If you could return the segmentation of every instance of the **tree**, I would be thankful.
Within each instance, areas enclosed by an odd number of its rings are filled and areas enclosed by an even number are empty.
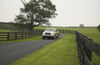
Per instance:
[[[100,24],[98,27],[99,33],[100,31]]]
[[[83,28],[84,26],[84,24],[80,24],[79,28],[80,27]]]
[[[30,29],[30,31],[36,26],[43,25],[44,24],[48,24],[49,23],[49,19],[52,18],[53,18],[57,15],[55,11],[56,11],[56,8],[54,4],[52,4],[51,0],[30,0],[28,3],[22,0],[21,0],[24,6],[24,7],[20,9],[20,14],[15,17],[17,18],[14,19],[16,23],[20,25],[21,26],[23,26],[29,29]]]

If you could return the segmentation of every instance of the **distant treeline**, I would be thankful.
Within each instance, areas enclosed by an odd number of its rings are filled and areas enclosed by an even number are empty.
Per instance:
[[[15,30],[22,31],[28,31],[28,29],[26,28],[24,28],[26,27],[12,22],[0,22],[0,29]],[[97,28],[100,32],[100,25],[98,26],[86,26],[82,27],[78,26],[38,26],[41,27],[50,27],[63,28]]]
[[[16,23],[10,22],[0,22],[0,29],[7,30],[20,31],[27,31],[29,30],[23,27],[20,27],[18,24],[16,27]]]

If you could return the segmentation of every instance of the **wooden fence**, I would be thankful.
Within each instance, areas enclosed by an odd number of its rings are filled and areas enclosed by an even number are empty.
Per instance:
[[[22,32],[0,32],[0,42],[2,40],[3,41],[8,40],[12,40],[23,39],[23,37],[24,37]]]
[[[60,34],[61,33],[70,34],[75,34],[76,32],[77,31],[69,30],[63,30],[59,29]]]
[[[4,41],[15,40],[27,38],[29,38],[41,35],[43,31],[44,30],[38,30],[36,29],[31,32],[0,32],[0,41]]]
[[[93,40],[92,39],[88,39],[87,37],[82,34],[78,32],[76,32],[76,38],[78,51],[78,57],[80,61],[80,65],[93,65],[92,62],[92,52],[93,52],[100,56],[100,44],[93,42]]]
[[[37,36],[42,35],[42,31],[43,33],[44,29],[34,29],[33,31],[29,32],[0,32],[0,41],[4,41],[15,40],[27,38],[29,38]],[[75,31],[67,30],[59,30],[60,33],[64,33],[67,34],[65,33],[70,34],[75,34]]]

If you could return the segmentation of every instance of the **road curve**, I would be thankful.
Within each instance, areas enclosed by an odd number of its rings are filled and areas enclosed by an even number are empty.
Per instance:
[[[28,55],[29,54],[30,54],[35,51],[43,47],[48,44],[52,43],[52,42],[56,41],[56,39],[54,40],[47,39],[49,40],[46,39],[46,40],[39,39],[41,40],[36,40],[24,42],[8,43],[6,44],[0,44],[0,65],[9,65],[13,63],[15,61]],[[63,35],[60,34],[59,38],[61,38]]]

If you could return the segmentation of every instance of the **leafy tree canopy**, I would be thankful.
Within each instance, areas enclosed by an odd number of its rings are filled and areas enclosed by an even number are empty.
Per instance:
[[[20,9],[20,14],[15,17],[17,18],[14,19],[17,24],[21,24],[20,25],[25,27],[31,30],[36,26],[38,26],[44,24],[48,24],[49,23],[49,19],[52,18],[53,18],[57,15],[55,11],[56,11],[56,7],[55,6],[51,1],[52,0],[30,0],[29,2],[25,2],[22,0],[22,2],[24,6],[24,7]]]
[[[100,31],[100,24],[98,27],[99,33]]]

